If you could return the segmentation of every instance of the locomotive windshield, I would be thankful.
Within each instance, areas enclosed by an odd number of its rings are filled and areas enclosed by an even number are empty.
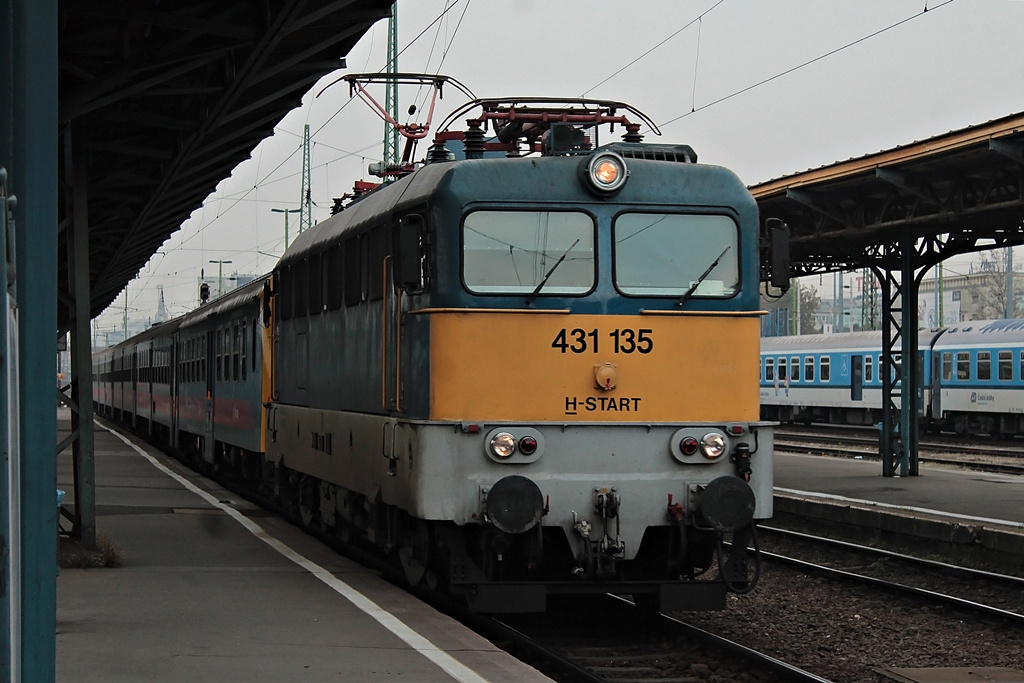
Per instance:
[[[739,285],[738,240],[738,226],[731,217],[720,215],[695,215],[652,213],[627,213],[617,216],[614,226],[615,284],[622,294],[641,296],[682,296],[700,281],[692,296],[727,298],[737,293]],[[719,263],[708,271],[717,258]]]
[[[473,293],[531,294],[550,271],[550,276],[542,289],[544,294],[585,294],[593,288],[595,280],[594,245],[594,222],[591,216],[578,212],[520,211],[494,211],[482,210],[467,214],[464,223],[464,276],[466,287]],[[564,259],[556,268],[552,269],[563,255]]]

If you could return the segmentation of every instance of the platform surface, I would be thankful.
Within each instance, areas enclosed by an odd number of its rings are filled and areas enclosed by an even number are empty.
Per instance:
[[[143,454],[99,426],[96,433],[97,532],[115,545],[123,566],[98,569],[63,568],[57,578],[57,681],[99,681],[372,681],[395,679],[410,681],[545,681],[549,679],[481,637],[278,518],[237,497],[147,446]],[[70,449],[58,461],[58,484],[74,502]],[[61,439],[70,427],[68,412],[58,414]]]
[[[1024,530],[1024,476],[981,472],[922,464],[918,477],[883,477],[880,461],[775,453],[775,485],[777,493],[793,492],[836,497],[849,500],[874,502],[885,508],[923,514],[927,513],[967,522]]]

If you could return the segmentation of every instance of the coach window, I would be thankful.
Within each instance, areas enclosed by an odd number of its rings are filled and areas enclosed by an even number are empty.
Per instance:
[[[696,286],[691,295],[695,297],[727,298],[736,294],[739,288],[739,231],[736,222],[728,216],[648,213],[625,213],[616,218],[613,226],[615,283],[618,290],[627,295],[680,297]]]
[[[232,363],[232,375],[231,379],[239,382],[240,376],[241,333],[239,322],[235,322],[233,326]]]
[[[466,289],[476,294],[531,294],[544,282],[541,294],[581,295],[591,291],[595,283],[594,237],[595,229],[593,217],[581,212],[517,211],[497,211],[479,210],[466,215],[463,224],[463,276]]]
[[[957,352],[956,357],[957,380],[971,380],[970,363],[970,352]]]
[[[953,372],[952,367],[952,352],[944,352],[942,355],[942,379],[945,381],[951,381]]]
[[[1019,378],[1024,380],[1024,351],[1021,351],[1019,355]]]
[[[998,379],[1001,381],[1005,381],[1012,380],[1012,351],[998,351]]]
[[[979,351],[977,361],[977,379],[980,381],[991,381],[991,352],[987,351]]]
[[[790,370],[791,374],[790,379],[795,382],[800,381],[800,361],[799,357],[792,357],[790,360]]]
[[[826,383],[830,381],[830,358],[826,356],[822,356],[820,364],[820,377],[821,381]]]
[[[787,359],[784,357],[780,357],[777,361],[778,376],[781,381],[785,381],[788,377],[787,370]]]
[[[864,359],[864,379],[865,383],[869,383],[873,381],[874,372],[873,367],[874,369],[873,357],[870,355],[866,355]]]
[[[807,356],[804,360],[804,377],[806,382],[813,382],[815,378],[815,373],[814,356]]]
[[[774,382],[775,376],[775,362],[774,358],[765,358],[765,382]]]

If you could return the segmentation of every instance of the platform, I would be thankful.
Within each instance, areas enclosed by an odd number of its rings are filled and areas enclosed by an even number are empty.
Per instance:
[[[825,523],[832,521],[968,548],[990,550],[1010,558],[1017,556],[1024,565],[1024,476],[983,472],[922,464],[919,477],[881,477],[880,461],[775,453],[775,512],[777,517],[789,513],[818,519]]]
[[[57,579],[57,681],[368,681],[394,678],[410,681],[545,681],[549,679],[456,622],[327,547],[281,519],[239,498],[150,447],[133,446],[104,428],[96,428],[96,468],[97,529],[102,541],[112,543],[122,565],[115,568],[63,568]],[[58,484],[73,502],[71,456],[65,452],[58,461]],[[57,417],[62,439],[70,427],[69,414],[62,410]]]

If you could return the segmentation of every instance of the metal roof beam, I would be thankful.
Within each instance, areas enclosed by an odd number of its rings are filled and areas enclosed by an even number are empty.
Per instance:
[[[816,194],[806,190],[790,188],[786,190],[786,196],[791,199],[811,209],[822,216],[843,226],[852,227],[847,219],[842,214],[835,211],[833,207],[825,206],[824,204]]]
[[[101,83],[91,83],[86,87],[81,88],[79,93],[71,95],[60,113],[60,122],[64,123],[106,106],[129,98],[215,62],[231,50],[234,46],[225,46],[200,55],[188,54],[188,61],[181,61],[185,56],[169,60],[161,65],[145,61],[139,63],[146,65],[136,69],[127,67],[110,76]],[[151,77],[134,81],[134,77],[147,72],[154,73]],[[106,91],[106,96],[96,96]]]
[[[946,202],[939,199],[933,187],[919,181],[918,175],[889,168],[877,168],[875,172],[876,177],[910,194],[927,203],[937,207],[942,211],[953,212]]]
[[[991,139],[989,142],[989,149],[1005,156],[1018,164],[1024,164],[1024,143],[1009,140],[997,139]]]
[[[150,10],[136,2],[105,2],[98,0],[77,0],[74,2],[62,4],[61,9],[69,12],[109,19],[119,22],[135,22],[163,28],[181,29],[200,34],[248,40],[254,39],[257,34],[254,28],[243,25],[214,21],[205,16],[192,16],[184,12],[176,12],[174,7],[165,5],[160,11]]]

